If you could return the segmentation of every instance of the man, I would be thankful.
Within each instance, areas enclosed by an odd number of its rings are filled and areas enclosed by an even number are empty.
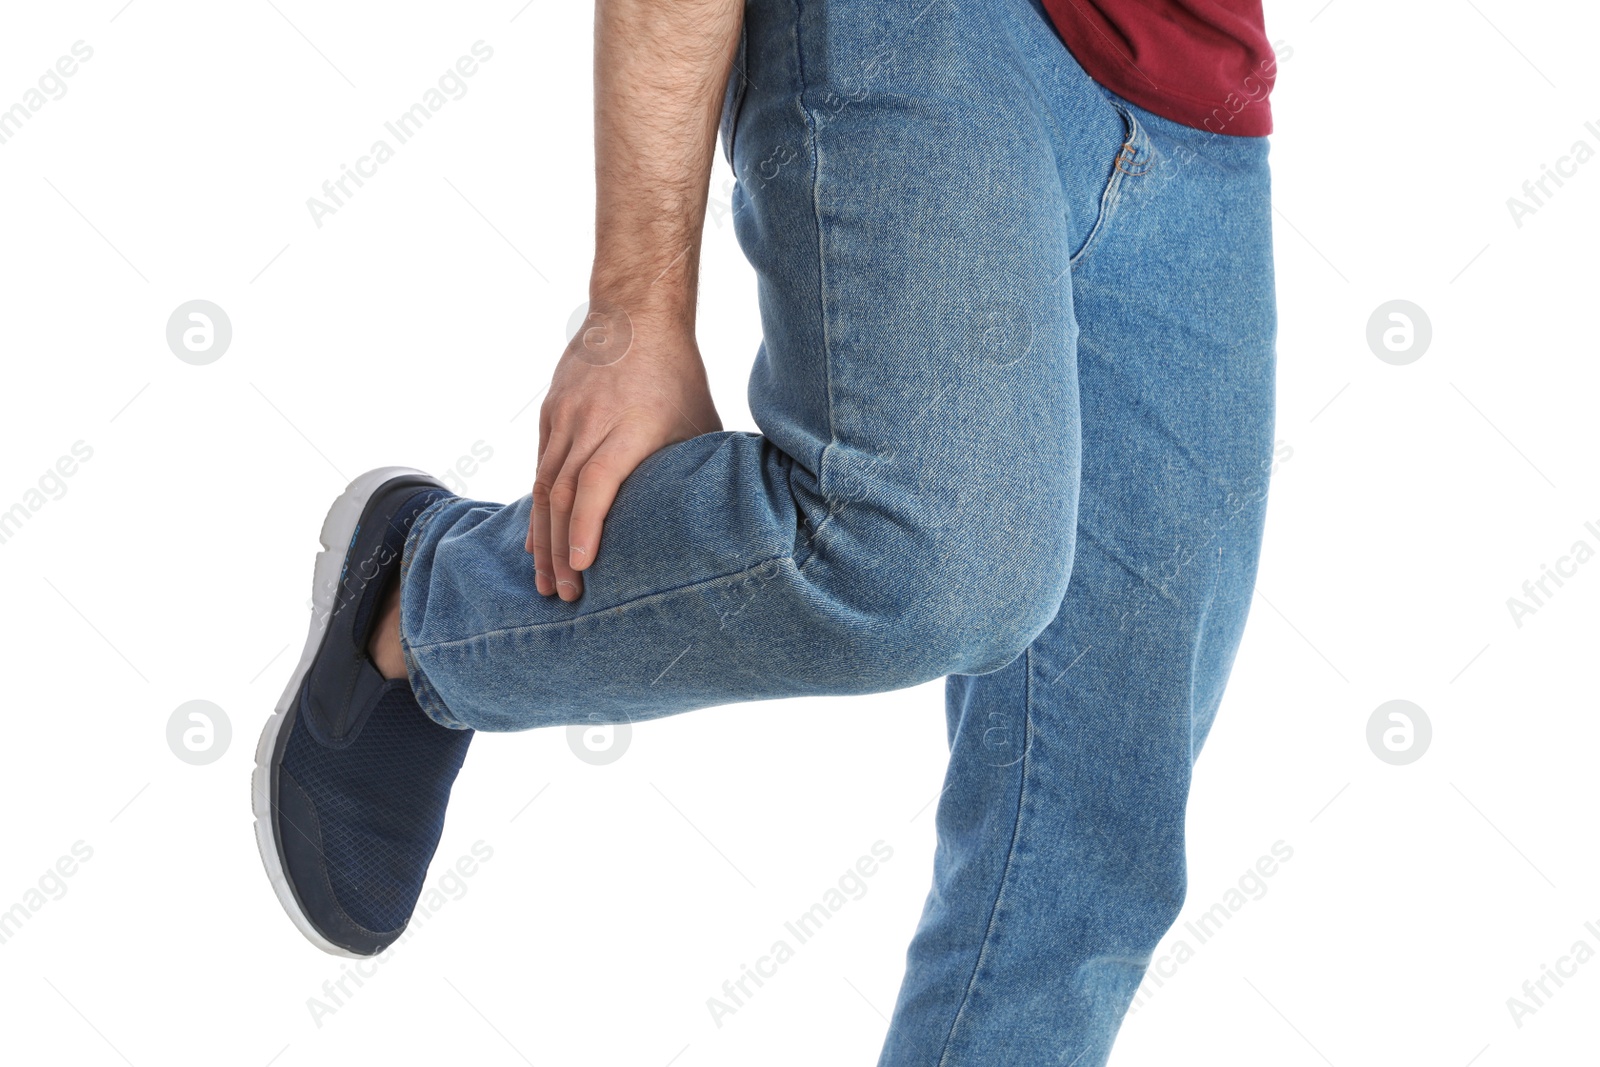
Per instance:
[[[1275,329],[1266,138],[1273,66],[1257,0],[677,0],[598,0],[596,23],[597,232],[589,321],[564,352],[541,412],[539,467],[531,495],[507,506],[458,498],[422,473],[389,467],[358,478],[328,513],[307,650],[262,738],[254,784],[258,839],[276,893],[302,932],[328,952],[371,956],[400,935],[416,901],[471,732],[645,719],[733,701],[884,691],[946,676],[951,759],[938,809],[935,874],[880,1064],[900,1067],[1102,1064],[1155,946],[1185,899],[1184,817],[1193,761],[1209,730],[1245,623],[1258,556],[1272,439]],[[693,333],[699,242],[719,117],[738,238],[757,275],[764,334],[748,391],[759,434],[720,430]]]

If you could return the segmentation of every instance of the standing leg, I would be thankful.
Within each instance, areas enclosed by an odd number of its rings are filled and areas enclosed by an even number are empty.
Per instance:
[[[949,678],[947,690],[952,757],[940,805],[934,879],[882,1058],[882,1067],[1092,1067],[1102,1064],[1156,945],[1174,921],[1186,894],[1184,822],[1192,765],[1214,717],[1252,598],[1272,445],[1275,322],[1265,139],[1212,136],[1126,105],[1134,132],[1097,232],[1070,275],[1077,320],[1083,451],[1075,560],[1065,599],[1054,621],[1022,656],[998,673]]]

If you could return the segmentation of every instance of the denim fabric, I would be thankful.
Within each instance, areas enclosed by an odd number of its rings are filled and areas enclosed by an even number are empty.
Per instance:
[[[735,175],[735,232],[756,273],[764,336],[748,386],[758,433],[710,433],[656,452],[623,484],[578,602],[540,597],[523,546],[531,500],[502,504],[455,498],[432,506],[414,525],[402,563],[403,645],[414,691],[436,722],[491,731],[647,718],[735,701],[890,690],[946,676],[951,764],[939,806],[934,878],[881,1061],[881,1067],[1101,1065],[1156,943],[1174,920],[1185,893],[1184,818],[1192,766],[1218,706],[1252,596],[1272,446],[1275,327],[1266,139],[1212,135],[1159,118],[1098,87],[1068,54],[1036,1],[751,0],[721,132]]]

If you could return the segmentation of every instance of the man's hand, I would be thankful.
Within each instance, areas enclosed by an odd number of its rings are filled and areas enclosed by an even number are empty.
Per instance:
[[[583,590],[580,574],[598,556],[603,522],[623,481],[647,456],[670,444],[722,428],[708,386],[691,326],[642,314],[636,319],[617,307],[592,312],[561,358],[541,409],[539,462],[526,549],[534,555],[537,591],[574,601]]]
[[[595,69],[596,248],[590,283],[591,314],[560,360],[541,410],[539,461],[526,547],[534,555],[537,590],[570,601],[582,593],[581,573],[598,556],[602,526],[622,481],[649,455],[666,445],[722,428],[708,390],[694,332],[700,244],[721,107],[740,33],[745,0],[595,0]]]

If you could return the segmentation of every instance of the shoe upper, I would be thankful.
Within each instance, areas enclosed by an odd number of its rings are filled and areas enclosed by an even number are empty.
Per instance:
[[[335,745],[359,727],[359,716],[372,707],[385,680],[372,664],[366,652],[373,619],[385,593],[398,574],[405,541],[416,520],[429,505],[453,495],[431,480],[403,477],[385,484],[369,501],[351,537],[336,587],[331,592],[326,632],[301,694],[310,729],[325,743]]]
[[[464,759],[472,732],[441,727],[424,714],[403,678],[386,682],[356,733],[338,748],[321,744],[300,721],[290,734],[279,773],[280,838],[288,871],[297,891],[311,884],[324,899],[312,902],[301,892],[301,905],[329,939],[357,952],[398,936],[410,918],[440,836],[452,785]]]
[[[299,691],[285,738],[280,741],[273,776],[274,834],[284,871],[302,915],[330,942],[359,955],[374,955],[399,937],[410,919],[442,831],[451,788],[464,759],[473,731],[441,727],[421,710],[406,679],[384,679],[366,653],[371,627],[384,593],[398,577],[404,540],[425,507],[452,494],[430,480],[398,478],[373,493],[349,542],[323,639]]]

